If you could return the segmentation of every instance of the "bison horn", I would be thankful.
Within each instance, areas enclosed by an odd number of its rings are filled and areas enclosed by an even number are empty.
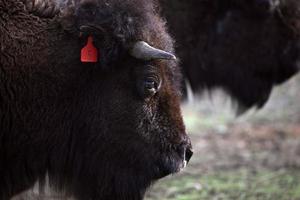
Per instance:
[[[176,60],[176,56],[174,54],[158,49],[151,46],[147,43],[143,41],[138,41],[140,42],[136,42],[132,47],[130,51],[130,54],[134,57],[138,59],[149,61],[148,60],[162,59],[171,60]]]

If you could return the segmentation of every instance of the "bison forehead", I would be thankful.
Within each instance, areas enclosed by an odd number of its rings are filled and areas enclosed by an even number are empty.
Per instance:
[[[101,48],[104,53],[106,58],[114,58],[114,60],[118,60],[119,55],[123,50],[127,51],[134,46],[133,44],[139,41],[144,41],[154,47],[172,53],[167,56],[168,53],[164,53],[163,59],[173,59],[176,57],[172,55],[173,49],[173,41],[167,33],[166,33],[164,21],[157,15],[154,4],[150,1],[142,1],[138,0],[128,1],[120,1],[116,0],[106,1],[87,0],[83,1],[72,1],[71,6],[64,2],[60,3],[61,9],[61,13],[58,22],[61,23],[63,28],[73,34],[78,35],[94,35],[98,41],[98,47]],[[160,53],[160,59],[162,54]]]
[[[152,27],[147,23],[153,22],[153,13],[154,7],[151,1],[121,1],[113,0],[109,1],[89,0],[77,1],[72,1],[71,5],[65,1],[58,2],[62,11],[63,20],[64,19],[68,18],[68,26],[78,30],[80,25],[91,25],[95,26],[99,28],[98,30],[102,30],[104,34],[116,37],[117,38],[121,38],[124,40],[135,40],[142,39],[142,34],[148,29]],[[69,23],[72,21],[74,23]]]

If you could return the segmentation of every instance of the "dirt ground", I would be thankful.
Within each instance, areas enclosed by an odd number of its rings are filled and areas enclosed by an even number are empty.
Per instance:
[[[294,124],[285,125],[284,127],[277,127],[269,124],[265,125],[264,124],[258,125],[246,124],[248,125],[234,125],[228,129],[230,132],[221,134],[211,133],[207,133],[203,135],[193,135],[192,138],[194,142],[195,156],[195,161],[190,164],[206,172],[211,170],[239,168],[239,167],[258,168],[262,167],[269,168],[274,170],[286,167],[291,168],[300,168],[300,125]]]
[[[218,199],[251,199],[274,200],[300,200],[300,126],[296,125],[289,125],[285,129],[272,127],[267,125],[234,126],[230,128],[230,132],[221,134],[209,133],[202,135],[191,135],[194,143],[195,154],[192,161],[187,169],[183,172],[160,182],[152,188],[148,195],[148,200],[160,199],[161,200],[185,200]]]

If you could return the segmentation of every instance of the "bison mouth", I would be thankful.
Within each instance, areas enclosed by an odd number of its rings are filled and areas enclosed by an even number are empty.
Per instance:
[[[155,179],[159,179],[169,175],[172,174],[180,172],[180,171],[186,167],[191,158],[193,154],[191,147],[185,147],[183,148],[179,148],[175,151],[167,153],[164,153],[160,154],[160,158],[157,163],[157,171]]]

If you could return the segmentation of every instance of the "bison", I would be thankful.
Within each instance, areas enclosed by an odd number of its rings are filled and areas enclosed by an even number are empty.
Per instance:
[[[173,41],[166,31],[165,23],[160,16],[156,4],[150,0],[112,0],[108,1],[98,0],[0,0],[0,149],[0,200],[7,200],[19,193],[32,187],[36,181],[43,183],[47,175],[52,189],[63,191],[79,200],[142,200],[147,187],[156,180],[169,174],[178,172],[184,167],[192,155],[191,144],[186,133],[180,110],[180,93],[181,73],[174,55]]]
[[[273,86],[282,83],[293,75],[299,70],[300,46],[300,1],[296,0],[191,0],[187,1],[175,0],[159,0],[162,4],[162,13],[166,18],[170,28],[170,32],[175,38],[177,42],[177,50],[178,55],[181,59],[184,73],[194,90],[200,90],[206,88],[211,89],[217,87],[222,87],[239,102],[241,110],[255,106],[259,108],[267,101]]]

